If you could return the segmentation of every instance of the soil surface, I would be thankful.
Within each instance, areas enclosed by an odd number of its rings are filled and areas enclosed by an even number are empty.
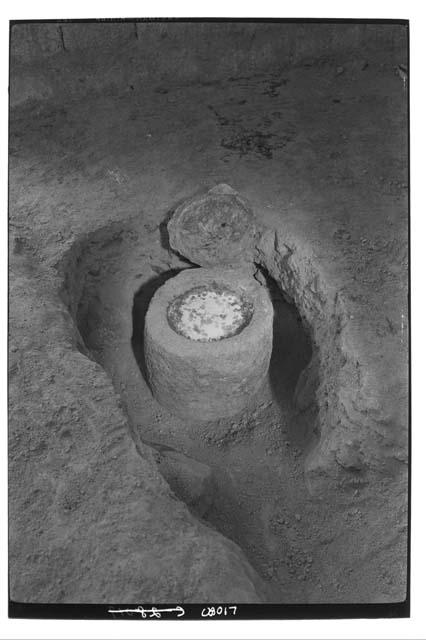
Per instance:
[[[23,601],[120,601],[127,575],[126,601],[189,601],[356,602],[396,602],[405,599],[407,527],[407,238],[406,87],[391,63],[358,59],[338,67],[336,60],[310,61],[282,72],[165,89],[115,91],[114,87],[81,100],[23,105],[12,111],[10,138],[10,422],[11,566],[12,598]],[[152,294],[166,279],[192,266],[169,250],[164,231],[169,212],[185,199],[222,181],[230,184],[252,203],[260,223],[281,233],[295,255],[307,256],[319,280],[308,286],[295,266],[291,283],[283,281],[285,250],[257,276],[271,292],[275,310],[273,351],[268,382],[246,410],[230,420],[195,424],[172,416],[153,399],[144,377],[143,320]],[[156,455],[170,448],[210,467],[214,489],[207,509],[180,503],[159,472]],[[326,363],[318,338],[336,322],[332,314],[321,316],[313,309],[322,296],[333,301],[340,294],[347,319],[342,351],[360,377],[352,379],[342,364]],[[320,361],[308,378],[310,388],[300,386],[312,356]],[[101,456],[102,442],[113,433],[119,443]],[[312,468],[326,471],[327,483],[316,483]],[[349,407],[344,424],[341,406]]]

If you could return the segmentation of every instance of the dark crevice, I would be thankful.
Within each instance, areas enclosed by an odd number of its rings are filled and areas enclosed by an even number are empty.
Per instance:
[[[65,50],[66,53],[67,49],[65,45],[63,29],[60,25],[58,28],[58,29],[61,42],[63,50],[64,52]]]
[[[293,402],[293,396],[297,387],[300,377],[312,361],[314,350],[309,331],[304,322],[294,301],[277,283],[264,267],[256,263],[257,270],[255,277],[260,283],[267,287],[274,307],[273,344],[269,373],[271,384],[277,403],[286,407]]]

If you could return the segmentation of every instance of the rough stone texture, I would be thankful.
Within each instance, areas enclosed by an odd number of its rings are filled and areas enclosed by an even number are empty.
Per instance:
[[[235,589],[244,589],[243,599],[254,597],[256,579],[236,546],[195,521],[171,494],[142,438],[172,442],[180,451],[221,470],[211,523],[231,539],[236,540],[257,570],[280,589],[281,602],[395,602],[405,598],[407,550],[407,183],[407,88],[394,66],[406,63],[406,27],[391,25],[304,26],[306,38],[291,26],[276,40],[264,28],[243,27],[239,41],[230,27],[228,45],[220,48],[207,38],[182,47],[189,25],[173,38],[160,24],[152,34],[100,56],[101,42],[81,55],[64,36],[69,51],[60,50],[60,33],[50,25],[52,52],[39,51],[48,40],[40,27],[33,24],[31,40],[16,36],[12,49],[10,130],[10,556],[11,596],[28,602],[35,598],[49,602],[125,599],[234,599]],[[133,299],[142,301],[139,318],[163,274],[184,267],[161,241],[165,217],[180,202],[223,181],[232,185],[252,203],[257,218],[271,230],[259,246],[259,256],[289,298],[293,296],[320,355],[316,395],[318,443],[302,439],[309,426],[289,410],[298,368],[290,368],[259,408],[210,432],[170,418],[153,400],[131,351]],[[288,341],[276,362],[300,358],[299,342]],[[53,280],[55,265],[61,270],[60,285]],[[280,413],[267,405],[278,397]],[[130,436],[143,453],[136,455]],[[59,286],[66,308],[58,301]]]
[[[260,286],[251,275],[243,271],[218,267],[209,269],[187,269],[158,289],[151,301],[145,321],[145,353],[149,382],[155,398],[173,414],[191,421],[207,421],[234,415],[248,405],[253,396],[261,387],[268,372],[272,343],[273,308],[266,289]],[[253,316],[248,325],[237,335],[215,342],[199,342],[190,340],[176,333],[167,322],[167,310],[171,301],[195,286],[214,284],[227,286],[237,294],[244,294],[253,304]]]
[[[233,189],[224,183],[211,189],[204,195],[196,196],[178,207],[167,225],[170,247],[195,264],[206,267],[233,265],[252,265],[254,260],[254,250],[256,238],[258,234],[254,215],[249,203]]]
[[[377,300],[373,303],[355,295],[359,284],[354,282],[344,291],[330,288],[331,274],[323,275],[317,264],[313,265],[311,256],[304,254],[300,247],[292,244],[288,234],[267,231],[258,246],[259,258],[287,293],[294,298],[306,322],[312,327],[314,340],[318,350],[320,384],[315,392],[319,408],[318,420],[321,437],[320,443],[307,459],[306,468],[314,486],[325,475],[333,475],[341,468],[364,473],[371,471],[394,475],[408,463],[408,408],[407,404],[408,384],[407,354],[402,347],[406,342],[406,306],[402,307],[400,340],[393,339],[393,352],[380,349],[380,338],[397,334],[396,323],[386,315],[381,325]],[[384,266],[372,267],[373,271],[367,278],[383,278]],[[295,394],[304,407],[305,401],[299,393],[304,383],[304,375]],[[390,290],[383,304],[389,315],[396,312],[389,308]],[[389,360],[400,359],[398,367],[389,368]],[[310,379],[306,391],[315,383]],[[372,318],[372,312],[378,315]]]

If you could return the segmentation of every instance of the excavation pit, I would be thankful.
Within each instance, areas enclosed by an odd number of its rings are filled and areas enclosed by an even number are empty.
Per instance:
[[[146,23],[66,25],[14,24],[11,33],[10,216],[12,239],[10,261],[10,379],[11,599],[16,602],[255,602],[250,567],[229,539],[237,542],[261,575],[281,587],[279,603],[400,603],[406,598],[407,340],[407,239],[407,89],[394,69],[406,63],[407,25],[223,24],[219,26]],[[137,367],[145,355],[144,328],[149,299],[173,270],[189,266],[168,251],[170,247],[199,267],[261,262],[288,298],[275,300],[274,345],[267,381],[253,412],[207,425],[178,420],[157,405]],[[164,486],[145,441],[166,444],[213,468],[217,483],[207,527],[198,523]],[[214,198],[177,209],[186,224],[165,242],[162,216],[186,197],[228,176],[251,201],[251,207],[229,191]],[[210,342],[193,341],[169,329],[181,347],[216,351],[248,336],[257,310],[240,334]],[[305,448],[296,439],[303,429],[317,431],[320,446]],[[311,357],[304,328],[313,335],[316,364],[299,376]],[[249,209],[269,231],[260,244]],[[185,375],[186,352],[181,365],[174,369],[177,385]],[[287,303],[291,299],[299,309],[304,325]],[[180,459],[182,476],[193,465]],[[57,286],[65,289],[62,303],[56,298]],[[205,370],[205,384],[212,384],[211,370]],[[296,384],[297,416],[291,404]],[[355,470],[359,453],[365,469]],[[56,279],[54,264],[64,265]],[[317,367],[318,385],[310,383]]]
[[[239,295],[227,287],[217,283],[213,283],[209,286],[197,286],[181,295],[171,302],[167,312],[168,322],[174,331],[190,340],[201,342],[211,342],[229,338],[240,333],[249,323],[253,314],[253,305],[244,295]]]

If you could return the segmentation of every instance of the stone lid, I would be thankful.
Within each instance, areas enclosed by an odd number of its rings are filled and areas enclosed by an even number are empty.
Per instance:
[[[177,208],[167,225],[170,247],[195,264],[203,267],[244,265],[253,263],[255,242],[258,234],[254,214],[247,200],[226,184],[221,184],[209,190],[206,194],[197,196],[186,201]]]

